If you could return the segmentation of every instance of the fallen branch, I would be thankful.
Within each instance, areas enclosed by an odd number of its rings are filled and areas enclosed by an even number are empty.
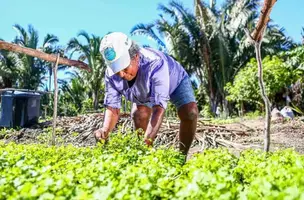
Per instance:
[[[201,127],[197,129],[197,132],[208,131],[223,131],[232,132],[236,132],[242,135],[246,135],[246,132],[242,130],[232,129],[217,127]]]
[[[0,41],[0,49],[2,49],[19,53],[22,53],[30,56],[35,57],[51,62],[55,63],[57,58],[57,56],[53,54],[48,54],[38,50],[24,47],[14,44],[9,43],[4,41]],[[86,70],[90,72],[91,72],[91,70],[88,66],[88,65],[83,62],[74,60],[72,60],[60,57],[58,63],[59,64],[65,65],[78,67],[78,68]]]

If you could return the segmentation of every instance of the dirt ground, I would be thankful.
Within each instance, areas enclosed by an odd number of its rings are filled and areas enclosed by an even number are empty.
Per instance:
[[[270,140],[271,138],[270,146],[270,150],[274,150],[288,148],[293,148],[300,153],[304,153],[304,122],[299,118],[291,120],[287,120],[273,121],[271,124],[271,133]],[[259,148],[263,148],[264,142],[264,135],[263,131],[264,127],[264,119],[260,118],[261,119],[248,120],[241,122],[229,124],[225,125],[228,127],[237,129],[237,128],[241,129],[244,127],[252,128],[255,131],[248,135],[238,139],[238,142],[245,145],[255,145]]]
[[[264,139],[263,129],[264,125],[264,121],[261,117],[257,119],[245,120],[227,124],[212,124],[207,121],[199,120],[196,136],[190,151],[190,156],[194,153],[200,152],[204,149],[225,146],[235,152],[250,148],[256,148],[263,149]],[[93,135],[93,131],[101,127],[103,114],[92,114],[75,117],[67,117],[59,118],[57,122],[56,135],[56,144],[61,145],[72,144],[76,146],[92,146],[97,144]],[[271,125],[271,144],[270,149],[271,151],[279,149],[293,148],[300,153],[304,153],[304,122],[299,118],[292,120],[287,120],[273,121]],[[52,121],[45,121],[31,127],[14,130],[0,129],[0,140],[5,142],[28,143],[49,143],[52,139]],[[178,146],[178,133],[179,121],[175,120],[168,120],[164,119],[159,135],[156,141],[156,145],[173,145]],[[132,122],[128,116],[122,116],[115,131],[119,130],[123,132],[132,127]]]

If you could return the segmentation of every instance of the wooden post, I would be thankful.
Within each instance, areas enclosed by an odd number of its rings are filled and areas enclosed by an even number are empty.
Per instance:
[[[264,100],[266,114],[265,118],[264,137],[264,151],[268,153],[270,146],[270,135],[271,117],[270,102],[267,96],[265,89],[263,78],[263,72],[261,54],[261,45],[264,34],[267,27],[267,25],[270,19],[269,16],[272,9],[277,0],[264,0],[264,3],[258,23],[252,34],[250,35],[248,30],[246,30],[248,37],[254,45],[256,54],[256,57],[258,65],[258,75],[259,87],[260,85],[262,99]]]
[[[264,151],[267,152],[269,151],[270,143],[270,135],[271,109],[269,98],[267,96],[263,79],[262,58],[261,60],[261,42],[256,42],[255,45],[256,57],[258,64],[258,73],[259,87],[260,85],[262,99],[264,100],[266,116],[264,117],[266,118],[264,130]]]
[[[60,55],[58,53],[57,57],[56,62],[53,68],[54,82],[54,101],[53,118],[53,124],[52,141],[52,145],[55,145],[56,128],[57,112],[57,100],[58,92],[57,77],[57,73],[58,63]]]

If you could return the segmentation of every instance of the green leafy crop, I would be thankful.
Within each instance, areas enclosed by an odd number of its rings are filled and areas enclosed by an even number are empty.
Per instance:
[[[9,144],[0,143],[0,199],[124,199],[304,199],[304,158],[292,150],[288,150],[265,154],[257,150],[248,150],[243,152],[239,158],[230,153],[225,149],[218,149],[208,150],[194,156],[184,164],[184,156],[174,149],[162,148],[156,149],[150,148],[143,144],[142,138],[131,134],[122,135],[118,133],[112,135],[108,142],[92,147],[79,148],[71,146],[52,147],[35,144],[31,145]]]

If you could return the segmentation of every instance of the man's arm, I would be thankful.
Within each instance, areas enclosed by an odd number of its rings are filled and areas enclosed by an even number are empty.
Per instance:
[[[95,138],[98,140],[107,138],[109,133],[113,130],[118,120],[121,104],[121,95],[116,89],[114,84],[107,75],[107,71],[106,70],[105,79],[105,93],[104,104],[106,108],[104,119],[103,126],[102,128],[95,131]]]
[[[148,125],[147,129],[145,133],[145,141],[148,145],[152,145],[153,141],[155,138],[157,134],[162,123],[166,107],[167,107],[167,102],[169,99],[169,69],[167,64],[162,60],[157,61],[159,62],[155,62],[155,66],[153,66],[153,74],[150,79],[151,81],[151,95],[150,100],[153,106],[152,109],[152,114],[151,119]]]
[[[107,107],[106,110],[104,118],[103,129],[106,132],[107,136],[110,131],[111,133],[114,128],[119,118],[120,109],[109,107]]]
[[[119,118],[120,109],[109,107],[107,107],[105,113],[103,127],[95,131],[94,134],[97,141],[104,140],[105,140],[108,138],[109,134],[114,128]]]
[[[165,109],[158,105],[154,106],[153,106],[152,110],[152,114],[151,119],[148,125],[145,135],[145,143],[150,146],[155,138],[160,127],[162,123],[163,118],[165,111]]]

